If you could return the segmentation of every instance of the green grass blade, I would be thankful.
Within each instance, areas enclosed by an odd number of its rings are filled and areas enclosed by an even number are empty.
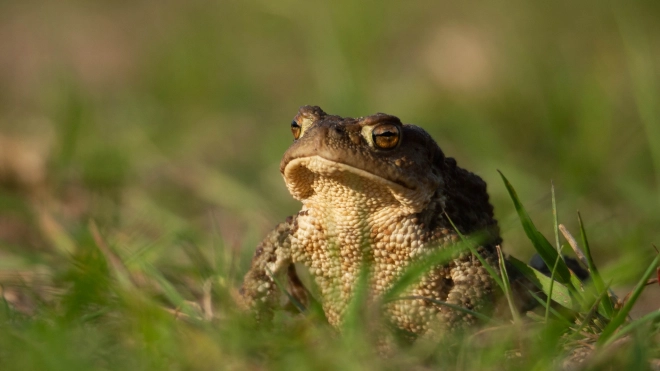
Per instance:
[[[552,201],[553,225],[554,229],[556,248],[558,252],[558,254],[561,254],[561,247],[559,239],[558,214],[556,202],[555,190],[553,181],[552,183],[551,181],[551,193]]]
[[[347,305],[344,318],[342,325],[343,332],[350,340],[348,341],[356,341],[360,339],[365,327],[364,320],[365,318],[364,311],[372,308],[366,307],[370,304],[368,303],[369,295],[369,285],[370,269],[369,265],[363,263],[360,269],[359,274],[354,284],[350,300]]]
[[[635,330],[643,325],[660,318],[660,310],[655,311],[647,314],[642,317],[631,322],[625,326],[620,329],[617,333],[612,336],[606,341],[602,344],[606,346],[621,338]]]
[[[596,301],[591,307],[587,314],[583,318],[579,326],[570,337],[572,339],[576,339],[580,334],[583,329],[590,323],[592,319],[596,314],[601,301],[605,297],[607,297],[607,291],[603,291]]]
[[[445,306],[452,309],[471,315],[485,322],[492,322],[493,319],[483,314],[457,305],[427,297],[421,296],[406,296],[389,300],[389,302],[403,300],[424,300],[438,305]]]
[[[286,288],[285,284],[281,282],[280,278],[276,275],[269,269],[266,266],[266,270],[269,276],[272,278],[280,292],[284,293],[290,301],[296,308],[300,313],[304,313],[306,309],[304,305],[297,300]]]
[[[467,243],[461,242],[446,248],[438,248],[427,256],[412,263],[406,268],[404,272],[392,285],[387,292],[383,295],[382,300],[386,302],[392,300],[401,294],[407,288],[431,269],[436,266],[446,264],[461,252],[468,249]]]
[[[545,310],[546,308],[545,315],[545,319],[547,323],[547,321],[549,317],[549,312],[551,307],[552,295],[554,287],[555,280],[557,268],[559,266],[561,259],[559,254],[556,259],[555,264],[552,270],[550,278],[550,285],[549,285],[546,303]]]
[[[514,267],[516,269],[547,295],[551,296],[552,300],[561,305],[571,310],[576,310],[581,307],[581,302],[577,301],[572,291],[564,285],[558,282],[552,283],[551,279],[542,273],[519,260],[511,256],[507,259]],[[552,292],[550,292],[550,285],[554,286]]]
[[[654,274],[660,260],[660,255],[658,253],[638,283],[628,300],[620,311],[616,315],[609,324],[603,331],[597,342],[598,345],[603,345],[625,321],[627,316],[644,289],[647,281],[653,273]]]
[[[502,179],[513,202],[524,230],[527,236],[533,244],[536,250],[549,268],[553,268],[558,256],[557,252],[548,241],[536,228],[528,214],[519,199],[515,190],[503,173],[498,171]],[[566,285],[571,285],[571,274],[565,263],[560,263],[556,269],[558,281]]]
[[[173,284],[163,276],[161,272],[151,265],[145,262],[142,267],[144,272],[156,281],[160,287],[165,297],[177,310],[183,313],[193,320],[197,320],[201,319],[200,313],[193,308],[177,290]]]
[[[557,319],[567,326],[571,326],[571,321],[570,321],[563,315],[551,306],[549,309],[549,312],[554,315]],[[529,294],[542,306],[546,306],[546,302],[533,292],[529,290]],[[530,312],[528,313],[532,313],[534,312]]]
[[[555,190],[553,181],[551,183],[552,207],[554,228],[555,238],[556,247],[558,251],[557,257],[551,273],[551,283],[549,289],[549,295],[547,295],[547,299],[545,309],[545,322],[547,323],[549,317],[551,306],[551,300],[554,283],[556,275],[557,267],[559,266],[561,258],[562,248],[559,241],[558,214],[556,204]]]
[[[593,260],[587,238],[580,212],[578,212],[578,220],[580,228],[580,232],[585,256],[590,274],[591,279],[595,287],[598,292],[607,292],[604,282]],[[611,296],[607,295],[602,301],[601,304],[607,318],[612,318],[614,311],[614,305]]]
[[[573,289],[574,288],[578,290],[576,291],[582,293],[584,292],[584,286],[582,281],[574,274],[571,272],[570,281]]]
[[[467,246],[472,254],[477,257],[477,258],[490,275],[496,282],[500,288],[504,291],[505,289],[503,282],[499,275],[490,265],[478,252],[475,246],[480,245],[480,243],[475,243],[474,240],[476,238],[480,238],[478,234],[472,237],[472,241],[469,240],[460,232],[447,213],[445,211],[445,215],[454,229],[461,239]]]
[[[516,323],[519,323],[520,317],[513,300],[512,296],[512,292],[508,275],[506,268],[505,259],[499,246],[497,246],[498,260],[499,265],[501,274],[502,283],[503,283],[502,287],[510,309],[513,318]]]

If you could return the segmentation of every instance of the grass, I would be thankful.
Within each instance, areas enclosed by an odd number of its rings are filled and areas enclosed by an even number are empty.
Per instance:
[[[457,334],[441,339],[421,339],[413,344],[391,345],[384,359],[379,343],[380,315],[363,300],[357,299],[349,306],[346,323],[340,336],[315,309],[301,313],[278,311],[271,324],[256,323],[250,314],[235,306],[235,285],[228,273],[233,260],[212,259],[199,242],[192,242],[185,236],[177,238],[182,254],[188,260],[177,267],[154,267],[145,248],[123,253],[110,234],[102,233],[96,223],[91,222],[75,235],[56,225],[49,227],[59,232],[49,234],[54,245],[66,239],[68,247],[56,250],[58,263],[45,282],[34,283],[35,277],[27,275],[2,288],[5,299],[0,307],[1,344],[0,363],[4,369],[154,369],[281,368],[352,368],[395,369],[413,367],[464,369],[486,368],[527,369],[552,369],[566,357],[567,349],[588,349],[593,352],[593,368],[611,361],[623,367],[646,362],[659,355],[658,343],[647,341],[658,337],[657,311],[632,322],[625,320],[652,274],[656,272],[660,258],[658,254],[623,305],[594,282],[603,282],[597,270],[590,267],[594,289],[569,279],[549,285],[549,278],[529,267],[523,269],[513,260],[514,266],[539,285],[539,289],[554,300],[550,318],[533,315],[523,322],[506,323],[474,312],[487,326],[476,334]],[[454,248],[442,251],[408,270],[387,296],[386,300],[410,300],[396,295],[433,265],[446,260],[457,249],[468,249],[473,242],[466,239]],[[532,226],[512,187],[503,177],[532,240],[544,237]],[[572,274],[562,259],[553,260],[553,274],[561,267]],[[509,280],[506,273],[497,278],[509,292]],[[630,345],[637,347],[637,357],[625,358]],[[617,340],[626,339],[622,349],[613,346]],[[584,249],[587,261],[593,260],[588,249]],[[616,308],[611,312],[603,308]]]
[[[657,263],[660,182],[657,114],[660,7],[654,1],[585,1],[539,4],[508,0],[498,5],[383,1],[378,6],[361,2],[193,2],[0,2],[0,218],[0,365],[0,369],[159,369],[278,368],[367,369],[436,368],[459,369],[550,369],[563,355],[563,345],[597,347],[593,369],[609,364],[636,370],[658,355],[658,302],[643,306],[646,277]],[[493,320],[478,334],[464,334],[438,342],[424,341],[396,346],[391,357],[382,358],[376,338],[379,313],[356,302],[348,336],[338,336],[314,307],[304,315],[279,311],[270,326],[260,326],[234,305],[236,290],[256,245],[269,228],[300,207],[288,194],[278,173],[279,160],[291,138],[287,126],[299,105],[318,104],[330,113],[357,116],[383,111],[428,129],[445,153],[486,180],[504,237],[503,251],[525,262],[538,248],[557,282],[513,260],[555,303],[522,327]],[[584,252],[594,285],[578,283],[556,252],[570,251],[568,241],[560,246],[559,221]],[[408,271],[390,293],[393,301],[429,264]],[[501,169],[517,192],[513,200],[496,169]],[[607,293],[610,288],[629,298],[621,305]],[[546,185],[552,178],[557,191],[556,200]]]

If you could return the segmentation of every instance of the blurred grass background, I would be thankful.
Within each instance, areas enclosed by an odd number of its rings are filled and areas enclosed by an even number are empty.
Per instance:
[[[51,294],[103,307],[109,299],[83,297],[108,284],[95,252],[100,239],[92,233],[95,228],[134,272],[152,266],[194,298],[202,296],[201,282],[213,275],[228,289],[238,285],[256,245],[269,228],[300,207],[285,189],[277,166],[292,139],[288,124],[300,105],[319,105],[327,112],[351,117],[386,112],[426,128],[449,156],[486,179],[508,252],[524,260],[532,254],[496,168],[507,174],[541,231],[552,237],[550,181],[556,186],[560,222],[577,232],[576,209],[582,212],[594,255],[604,277],[625,286],[639,277],[660,238],[660,7],[659,1],[559,1],[546,3],[511,0],[494,3],[427,1],[186,1],[0,1],[0,275],[6,299],[31,314],[45,309],[39,303]],[[42,280],[59,288],[30,297],[11,287],[38,285]],[[71,274],[99,274],[87,284],[101,286],[72,288],[81,283]],[[89,315],[89,310],[65,305],[67,316]],[[90,271],[71,269],[71,253],[76,267],[100,265]],[[90,334],[102,344],[107,334]]]

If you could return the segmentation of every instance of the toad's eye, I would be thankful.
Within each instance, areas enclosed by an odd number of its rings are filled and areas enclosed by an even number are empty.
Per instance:
[[[294,139],[298,139],[300,137],[302,130],[301,126],[296,122],[298,121],[293,120],[291,123],[291,130],[294,137]]]
[[[381,149],[392,149],[396,147],[400,139],[400,131],[398,126],[390,124],[383,124],[378,126],[373,129],[372,134],[373,142],[376,148]]]

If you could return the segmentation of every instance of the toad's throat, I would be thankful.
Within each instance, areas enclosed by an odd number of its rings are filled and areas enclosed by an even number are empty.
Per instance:
[[[283,171],[285,182],[292,196],[307,205],[321,199],[339,208],[351,204],[357,204],[363,209],[372,211],[394,202],[400,206],[404,214],[410,214],[422,211],[428,203],[431,195],[420,187],[407,186],[399,182],[392,181],[364,170],[345,164],[329,160],[317,155],[293,159],[286,165]]]

